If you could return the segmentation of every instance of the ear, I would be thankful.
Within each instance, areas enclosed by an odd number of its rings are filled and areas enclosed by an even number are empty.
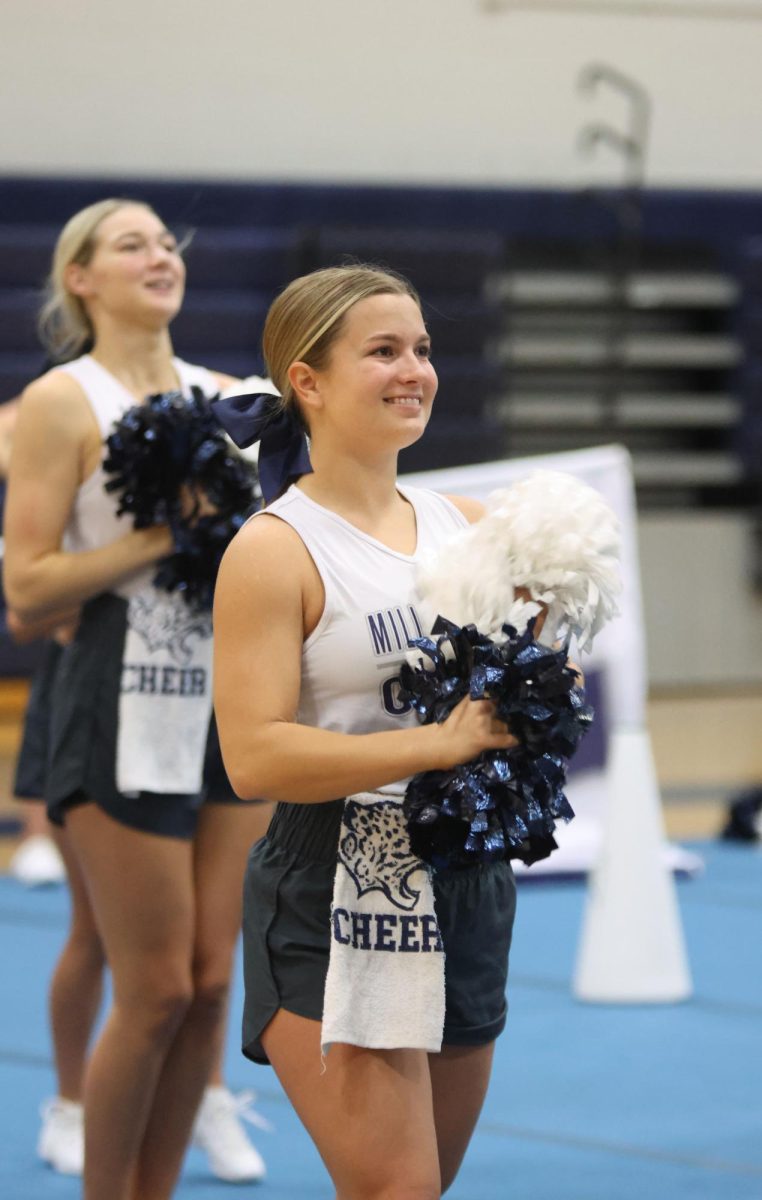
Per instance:
[[[314,369],[304,362],[298,361],[290,365],[287,374],[288,379],[295,396],[305,408],[314,411],[322,406],[322,399],[319,388],[317,374]]]
[[[65,269],[63,275],[63,280],[64,286],[69,293],[78,297],[83,298],[90,294],[90,290],[87,277],[87,269],[80,264],[76,263],[69,263]]]

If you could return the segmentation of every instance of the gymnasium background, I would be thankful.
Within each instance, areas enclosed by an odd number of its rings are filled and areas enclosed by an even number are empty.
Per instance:
[[[699,345],[640,347],[640,362],[659,359],[660,371],[621,382],[642,399],[710,392],[716,404],[643,406],[614,437],[642,450],[641,480],[651,493],[640,522],[650,669],[654,684],[759,682],[762,669],[762,609],[748,588],[753,564],[750,506],[726,495],[739,486],[738,459],[749,468],[748,430],[758,437],[755,382],[759,238],[762,233],[762,140],[759,136],[761,20],[738,18],[762,5],[732,3],[655,5],[655,15],[619,15],[646,4],[600,3],[596,13],[560,0],[554,10],[468,0],[359,0],[197,3],[143,0],[121,5],[75,0],[5,0],[0,21],[0,111],[4,112],[0,168],[0,222],[57,224],[81,202],[118,187],[143,195],[139,181],[172,179],[190,185],[161,211],[202,229],[231,222],[322,233],[338,226],[493,233],[499,241],[464,285],[472,293],[512,268],[611,270],[604,241],[617,235],[611,207],[580,198],[580,190],[626,181],[627,163],[605,142],[584,153],[583,130],[595,122],[626,134],[631,108],[624,93],[605,84],[584,92],[579,77],[592,64],[609,64],[645,89],[652,109],[644,166],[644,242],[639,255],[648,267],[686,274],[682,297],[642,297],[632,318],[632,335],[713,334],[713,356]],[[499,318],[531,336],[578,338],[561,364],[544,361],[550,348],[525,346],[523,388],[505,371],[495,391],[592,399],[601,383],[582,369],[605,361],[605,310],[577,312],[574,279],[538,312],[520,291],[516,306],[503,289]],[[542,428],[519,428],[527,407],[514,400],[519,422],[502,406],[516,453],[597,441],[594,406],[543,417]],[[29,328],[14,348],[6,322],[2,353],[31,349]],[[38,284],[41,255],[12,287]],[[684,296],[698,272],[705,274],[705,294]],[[93,181],[68,198],[63,185],[72,178]],[[235,196],[216,197],[222,182],[238,184]],[[256,348],[258,312],[253,314],[247,346]],[[14,192],[13,177],[27,177],[31,191]],[[381,241],[381,255],[406,259]],[[476,444],[469,457],[484,457],[489,447]],[[457,247],[448,264],[457,277]],[[691,653],[698,637],[704,654]]]
[[[0,33],[0,402],[8,399],[43,366],[32,319],[54,236],[71,212],[104,195],[124,193],[149,200],[174,227],[193,230],[187,303],[175,326],[176,349],[191,359],[243,374],[259,369],[258,333],[270,298],[292,275],[352,253],[409,272],[424,294],[442,387],[429,437],[403,461],[403,470],[418,471],[615,445],[627,448],[635,490],[651,737],[667,829],[706,861],[706,875],[679,886],[696,996],[685,1006],[635,1015],[574,1008],[569,994],[584,894],[524,888],[526,920],[513,1003],[519,1047],[504,1074],[524,1078],[526,1104],[518,1118],[508,1081],[475,1155],[482,1171],[456,1197],[507,1196],[502,1163],[528,1172],[513,1194],[594,1200],[642,1194],[760,1200],[762,1167],[751,1131],[760,1115],[757,1088],[730,1068],[748,1053],[759,1001],[749,949],[758,938],[759,855],[752,847],[723,858],[715,841],[728,795],[762,780],[762,136],[762,3],[750,0],[348,0],[130,0],[3,0]],[[658,1046],[626,1121],[612,1122],[617,1082],[601,1065],[575,1119],[546,1112],[547,1095],[527,1077],[549,1078],[548,1021],[570,1032],[579,1018],[582,1043],[603,1042],[615,1059],[622,1044]],[[31,653],[0,637],[2,752],[11,762]],[[33,1094],[46,1064],[41,975],[33,1003],[12,999],[5,1043],[24,1044],[12,1017],[40,1009],[22,1086],[11,1064],[8,1087]],[[49,896],[39,910],[6,893],[6,931],[46,922],[52,956],[58,911]],[[48,1196],[24,1143],[34,1141],[32,1108],[11,1195]],[[665,1072],[685,1084],[659,1112],[660,1072],[688,1023],[695,1048]],[[272,1196],[321,1195],[314,1163],[298,1184],[273,1171]],[[557,1089],[575,1073],[567,1038]],[[690,1081],[699,1043],[710,1080]],[[3,829],[13,835],[16,810],[2,797]],[[704,936],[726,950],[722,965],[712,958]],[[564,1191],[581,1162],[585,1181]]]

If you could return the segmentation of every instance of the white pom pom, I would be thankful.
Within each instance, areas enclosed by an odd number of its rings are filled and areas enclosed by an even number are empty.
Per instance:
[[[618,612],[616,599],[621,589],[618,561],[620,546],[618,519],[599,493],[573,476],[542,470],[490,496],[484,519],[462,531],[420,566],[418,589],[427,610],[461,625],[471,623],[488,636],[498,640],[504,622],[522,630],[543,604],[549,608],[544,637],[553,637],[562,625],[577,636],[579,647],[589,647],[599,629]],[[529,602],[515,595],[517,588],[526,590],[533,599]]]

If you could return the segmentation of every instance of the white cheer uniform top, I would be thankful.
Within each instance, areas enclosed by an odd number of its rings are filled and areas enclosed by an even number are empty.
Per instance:
[[[398,675],[410,640],[431,633],[416,598],[415,577],[419,560],[469,523],[451,501],[432,491],[398,485],[398,491],[414,508],[417,527],[416,553],[408,555],[395,551],[311,499],[294,484],[263,512],[283,519],[300,535],[320,574],[325,592],[325,606],[320,622],[303,645],[301,686],[297,722],[350,735],[395,730],[418,724],[414,711],[400,699]],[[406,779],[379,788],[382,793],[404,794]]]
[[[91,550],[110,544],[133,528],[132,514],[117,515],[118,497],[105,491],[106,474],[101,463],[79,487],[64,536],[65,549],[73,551]],[[140,403],[131,392],[90,355],[86,355],[53,369],[71,375],[81,387],[91,407],[104,442],[125,412]],[[178,358],[172,359],[183,395],[190,396],[191,386],[199,387],[210,398],[220,391],[216,378],[205,368],[189,364]],[[132,577],[129,582],[113,589],[116,593],[128,597],[150,580],[155,571],[155,566],[151,566]]]

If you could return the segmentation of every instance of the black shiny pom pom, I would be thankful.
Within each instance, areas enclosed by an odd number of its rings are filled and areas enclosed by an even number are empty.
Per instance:
[[[159,562],[154,580],[155,586],[180,593],[194,611],[211,608],[216,576],[224,550],[246,517],[262,504],[255,467],[232,449],[212,411],[210,400],[195,386],[187,397],[178,391],[151,396],[125,413],[107,439],[104,470],[109,477],[104,487],[118,496],[117,514],[131,513],[135,529],[168,523],[174,538],[174,551]]]
[[[507,723],[520,745],[510,750],[484,752],[477,758],[450,771],[435,771],[418,774],[409,781],[403,805],[413,850],[437,870],[515,858],[529,864],[548,856],[557,845],[553,836],[557,820],[570,820],[574,814],[564,793],[566,764],[593,720],[593,709],[587,705],[575,671],[568,666],[568,646],[552,649],[534,641],[532,621],[522,635],[509,625],[502,627],[506,639],[498,644],[471,626],[459,627],[439,616],[431,636],[411,643],[421,653],[418,665],[404,664],[401,673],[402,697],[411,703],[423,723],[443,722],[463,697],[494,700],[497,715]]]

